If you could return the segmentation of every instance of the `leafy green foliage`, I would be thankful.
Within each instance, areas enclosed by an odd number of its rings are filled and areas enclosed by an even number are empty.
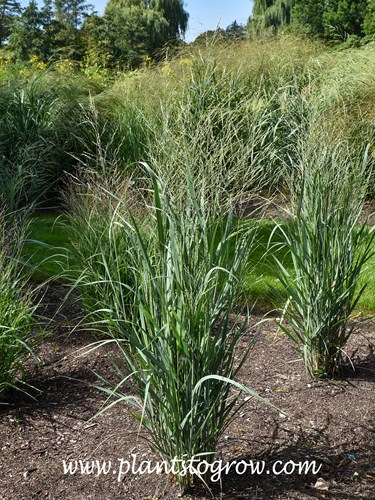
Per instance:
[[[15,58],[23,60],[28,60],[35,55],[39,57],[44,56],[43,52],[44,46],[43,39],[44,35],[43,26],[43,19],[36,2],[32,0],[19,17],[14,22],[8,46],[13,51]]]
[[[373,0],[369,0],[367,13],[363,24],[363,29],[366,35],[370,36],[374,36],[375,34],[375,1]]]
[[[368,0],[296,0],[255,0],[253,8],[253,18],[250,22],[249,28],[257,30],[270,27],[277,31],[287,25],[291,25],[293,30],[300,33],[318,36],[333,40],[345,41],[349,37],[363,37],[365,32],[371,35],[371,19],[372,5]]]
[[[149,2],[150,8],[161,14],[168,24],[167,33],[168,40],[172,40],[176,38],[184,37],[187,27],[189,14],[184,10],[184,2],[181,0],[152,0]]]
[[[164,0],[154,0],[148,3],[141,0],[110,0],[107,5],[105,13],[105,19],[113,28],[118,52],[125,58],[129,66],[134,67],[147,56],[154,55],[168,42],[179,40],[185,33],[187,26],[188,15],[185,11],[181,0],[168,1]]]
[[[272,28],[277,30],[284,25],[290,23],[291,19],[291,9],[296,0],[254,0],[253,11],[254,18],[253,27],[257,30],[261,28]]]
[[[366,11],[368,7],[368,0],[331,0],[328,8],[323,13],[324,34],[328,38],[337,38],[344,41],[350,35],[359,36],[357,37],[363,36],[363,31],[362,26],[366,15]]]
[[[14,19],[7,47],[12,51],[13,57],[19,60],[27,61],[34,56],[47,63],[50,58],[67,57],[74,59],[81,59],[83,51],[81,25],[93,7],[80,0],[62,1],[57,3],[55,12],[52,7],[51,0],[44,0],[44,6],[40,9],[35,1],[31,0],[26,8]]]
[[[84,21],[93,11],[93,7],[91,4],[87,4],[84,0],[58,0],[55,2],[56,14],[56,21],[60,24],[61,28],[58,34],[60,39],[59,42],[61,47],[60,52],[64,54],[64,56],[74,60],[81,60],[84,49],[82,43],[81,31],[80,29]]]
[[[0,46],[9,38],[7,48],[17,61],[27,61],[36,57],[45,63],[55,60],[68,59],[92,64],[102,68],[136,68],[150,56],[156,56],[157,52],[168,42],[177,44],[185,34],[188,17],[181,0],[156,0],[149,2],[137,0],[118,2],[114,0],[109,2],[103,18],[93,12],[93,6],[81,0],[57,0],[52,8],[52,0],[44,0],[43,8],[39,8],[35,0],[31,0],[26,8],[21,9],[17,3],[3,0],[0,10]]]
[[[324,0],[307,0],[303,2],[296,1],[294,4],[292,12],[292,20],[291,18],[292,28],[296,31],[305,34],[322,36],[324,33],[325,27],[324,29],[323,15],[326,4]]]

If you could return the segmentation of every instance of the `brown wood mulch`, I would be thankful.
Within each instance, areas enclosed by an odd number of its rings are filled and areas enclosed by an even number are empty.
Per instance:
[[[375,340],[374,323],[370,323],[353,335],[346,350],[350,360],[346,363],[343,376],[335,380],[312,380],[307,377],[288,339],[279,333],[273,321],[256,325],[261,318],[253,317],[248,332],[242,339],[241,350],[256,336],[257,340],[241,373],[239,379],[286,413],[279,412],[253,399],[249,399],[226,430],[220,441],[218,458],[225,462],[242,461],[265,461],[266,468],[263,474],[236,474],[234,470],[222,476],[222,484],[213,486],[211,493],[198,486],[182,498],[197,499],[215,498],[236,499],[375,499]],[[77,350],[94,341],[91,333],[77,331],[67,336],[75,311],[73,306],[67,305],[56,315],[54,333],[44,341],[40,350],[43,366],[29,382],[41,392],[34,392],[35,400],[19,394],[8,393],[7,404],[0,407],[0,500],[58,499],[107,500],[127,499],[176,499],[180,497],[178,487],[169,480],[166,474],[125,474],[121,481],[117,480],[119,459],[132,460],[132,454],[137,454],[137,463],[143,460],[160,461],[160,457],[151,454],[146,440],[140,435],[138,425],[131,420],[122,403],[93,419],[107,398],[104,393],[87,384],[98,380],[96,373],[113,380],[110,346],[83,356],[77,356]],[[112,461],[112,468],[107,475],[64,474],[63,460]],[[273,474],[273,464],[297,463],[315,460],[321,467],[319,474]],[[46,313],[52,316],[61,301],[61,290],[55,289],[46,294]]]

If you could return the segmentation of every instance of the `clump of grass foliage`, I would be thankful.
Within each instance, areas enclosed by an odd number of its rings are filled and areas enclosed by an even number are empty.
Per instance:
[[[294,155],[294,143],[306,124],[304,117],[308,110],[305,88],[309,85],[311,70],[307,56],[318,53],[312,46],[301,45],[298,50],[291,50],[292,56],[282,55],[277,63],[271,66],[261,43],[241,45],[214,43],[206,47],[191,48],[174,59],[131,80],[118,81],[109,92],[124,97],[118,108],[126,122],[131,101],[133,110],[147,131],[143,138],[145,146],[142,159],[153,165],[158,175],[180,199],[182,204],[186,168],[192,169],[195,187],[204,191],[208,196],[208,189],[202,186],[211,187],[211,203],[221,206],[223,211],[228,207],[251,196],[253,191],[282,185],[291,159]],[[273,50],[279,55],[280,47],[276,43],[269,52]]]
[[[21,223],[15,219],[10,218],[1,210],[0,215],[0,398],[10,388],[26,392],[27,385],[23,378],[25,371],[24,363],[30,356],[34,356],[33,351],[37,344],[39,337],[33,330],[35,323],[34,318],[35,306],[33,302],[33,295],[28,286],[27,276],[23,267],[20,263],[21,250],[24,237],[24,230]]]
[[[96,322],[108,319],[109,310],[115,311],[118,291],[125,292],[121,288],[116,291],[113,283],[124,282],[129,286],[132,274],[129,268],[129,254],[128,243],[122,232],[114,226],[114,220],[131,208],[138,213],[139,222],[142,217],[137,208],[137,197],[132,187],[133,182],[130,177],[125,177],[114,165],[110,170],[107,163],[102,171],[89,170],[89,164],[80,170],[78,178],[70,176],[66,185],[63,196],[64,204],[67,210],[66,233],[70,235],[69,241],[71,249],[64,274],[67,279],[73,284],[73,288],[79,289],[84,308],[91,320]],[[132,302],[133,298],[128,289],[126,303]],[[117,276],[116,282],[107,278]],[[124,200],[122,204],[118,204],[118,199]]]
[[[234,303],[240,288],[241,271],[252,245],[253,236],[247,225],[238,226],[229,211],[225,217],[217,217],[205,197],[194,189],[191,172],[187,172],[184,211],[157,176],[145,165],[152,184],[145,198],[147,215],[141,209],[141,216],[128,208],[125,200],[117,198],[118,206],[112,213],[111,223],[106,229],[106,246],[97,245],[93,254],[97,271],[91,266],[84,286],[91,290],[104,283],[97,313],[107,337],[90,347],[94,349],[109,342],[116,343],[121,353],[121,361],[116,361],[116,372],[121,378],[116,387],[105,391],[118,402],[125,401],[133,407],[132,414],[148,432],[152,448],[170,462],[174,459],[188,460],[194,457],[212,462],[219,438],[231,419],[240,393],[231,391],[231,384],[256,396],[253,392],[234,381],[252,346],[251,340],[244,351],[238,352],[238,343],[247,325],[246,319],[231,316]],[[183,491],[194,483],[195,474],[185,474],[180,462],[176,478]],[[131,388],[132,396],[127,395],[126,388]],[[203,475],[197,474],[203,480],[208,479]],[[112,249],[109,255],[107,244]]]
[[[290,272],[278,261],[280,280],[289,298],[284,310],[284,316],[289,322],[281,326],[296,345],[302,356],[306,369],[312,376],[331,377],[339,371],[344,347],[353,331],[349,324],[349,320],[366,286],[359,287],[359,279],[373,253],[374,229],[363,223],[358,225],[368,187],[366,182],[371,176],[368,171],[367,153],[362,162],[352,162],[345,147],[341,146],[333,150],[329,148],[312,153],[302,152],[301,167],[292,184],[297,201],[295,213],[290,213],[290,221],[280,214],[281,223],[276,226],[283,237],[283,242],[290,253],[294,272]]]
[[[74,163],[71,153],[79,154],[81,150],[77,136],[82,135],[82,124],[85,120],[82,101],[86,103],[85,109],[89,107],[89,93],[99,91],[93,84],[89,85],[87,80],[83,77],[72,75],[63,76],[53,71],[42,73],[35,73],[26,79],[18,78],[5,83],[0,82],[0,195],[7,206],[7,211],[12,212],[38,204],[56,194],[56,187],[64,170],[72,170]]]

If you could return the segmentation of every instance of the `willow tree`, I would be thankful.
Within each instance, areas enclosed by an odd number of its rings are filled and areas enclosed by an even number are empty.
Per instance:
[[[329,39],[346,40],[348,36],[361,36],[372,33],[371,23],[374,0],[254,0],[253,17],[250,24],[257,30],[270,27],[276,30],[287,24],[292,24],[293,30],[301,33],[320,36]]]
[[[184,9],[184,4],[182,0],[152,0],[149,2],[149,8],[161,14],[164,19],[168,22],[168,28],[167,30],[169,39],[182,38],[185,34],[187,28],[189,15]]]
[[[282,26],[291,22],[291,13],[295,0],[255,0],[253,8],[253,19],[257,28],[271,28],[278,29]]]
[[[182,0],[109,0],[106,9],[105,14],[115,25],[119,26],[123,25],[132,26],[134,32],[138,31],[144,33],[143,37],[145,49],[150,54],[161,48],[165,43],[175,40],[180,40],[186,32],[188,20],[188,14],[184,9],[184,5]]]

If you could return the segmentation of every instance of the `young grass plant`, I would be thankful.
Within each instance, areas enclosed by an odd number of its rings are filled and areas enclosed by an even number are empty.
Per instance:
[[[333,152],[328,150],[304,156],[300,176],[294,183],[298,200],[296,212],[289,221],[280,213],[280,222],[277,226],[283,236],[284,243],[291,255],[294,273],[288,272],[281,262],[277,260],[280,273],[280,280],[289,297],[284,313],[288,323],[281,326],[296,345],[302,356],[306,369],[312,376],[331,377],[339,371],[344,347],[353,330],[348,324],[351,315],[365,287],[359,288],[358,281],[372,255],[373,243],[375,233],[366,224],[358,225],[358,219],[361,213],[367,188],[366,177],[366,157],[360,165],[345,159],[345,148],[336,148]]]
[[[213,461],[219,438],[231,418],[240,393],[231,393],[230,383],[255,395],[233,380],[249,354],[251,344],[241,353],[237,352],[238,343],[247,324],[246,320],[231,317],[232,306],[238,292],[241,269],[251,245],[251,234],[239,230],[230,214],[224,219],[214,219],[204,205],[204,198],[197,195],[192,186],[191,176],[187,173],[188,194],[183,212],[179,211],[157,177],[146,167],[152,179],[154,204],[147,233],[134,216],[114,217],[112,230],[117,236],[119,227],[127,244],[129,272],[133,274],[129,282],[120,282],[121,270],[107,267],[108,273],[107,279],[113,290],[113,310],[109,311],[112,339],[119,347],[123,362],[115,364],[121,379],[115,389],[106,391],[118,401],[125,401],[134,407],[133,416],[148,431],[152,449],[158,452],[169,462],[193,459]],[[193,484],[195,473],[184,471],[183,462],[176,462],[176,478],[183,491]],[[129,292],[134,296],[131,308],[121,298]],[[130,387],[134,396],[127,395],[125,387]],[[206,474],[197,474],[202,480],[206,480]]]

